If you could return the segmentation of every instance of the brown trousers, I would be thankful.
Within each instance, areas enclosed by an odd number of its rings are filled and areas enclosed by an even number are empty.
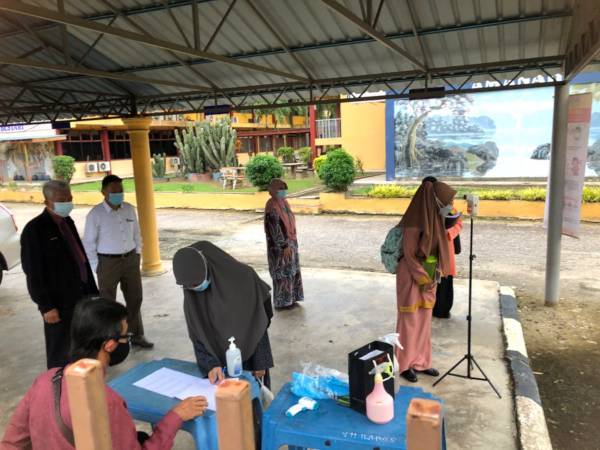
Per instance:
[[[136,337],[144,335],[143,325],[141,315],[141,307],[143,296],[140,266],[140,255],[134,252],[126,257],[118,258],[99,256],[97,272],[99,292],[101,297],[109,300],[116,301],[116,291],[119,284],[125,300],[127,312],[128,331]]]

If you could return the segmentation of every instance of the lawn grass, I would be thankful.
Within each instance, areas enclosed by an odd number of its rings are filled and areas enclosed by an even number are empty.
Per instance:
[[[222,189],[222,184],[218,183],[211,183],[172,181],[166,182],[154,182],[154,192],[171,192],[230,193],[234,192],[244,193],[258,192],[257,188],[246,184],[242,187],[238,188],[234,191],[229,187],[228,189]],[[288,185],[288,192],[291,193],[299,192],[314,187],[320,186],[319,178],[313,177],[308,178],[294,179],[284,179]],[[73,192],[101,191],[101,181],[87,183],[75,184],[71,186]],[[133,179],[124,179],[123,184],[124,192],[135,192],[135,184]]]

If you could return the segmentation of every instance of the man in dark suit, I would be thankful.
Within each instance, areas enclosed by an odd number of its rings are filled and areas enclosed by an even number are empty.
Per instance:
[[[41,214],[30,221],[25,227],[21,235],[21,257],[23,269],[26,275],[28,290],[32,299],[37,305],[43,317],[47,362],[47,368],[63,366],[68,362],[71,323],[74,306],[83,298],[98,295],[98,290],[89,263],[73,220],[68,216],[72,210],[72,196],[69,185],[62,181],[48,181],[43,187],[46,208]]]

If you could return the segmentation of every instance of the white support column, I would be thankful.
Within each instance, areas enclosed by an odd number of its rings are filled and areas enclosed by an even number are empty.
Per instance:
[[[564,199],[567,129],[567,115],[569,92],[569,85],[565,83],[555,87],[554,107],[549,185],[547,195],[549,196],[548,209],[547,251],[546,266],[545,297],[545,302],[547,306],[557,305],[559,298],[561,242]]]

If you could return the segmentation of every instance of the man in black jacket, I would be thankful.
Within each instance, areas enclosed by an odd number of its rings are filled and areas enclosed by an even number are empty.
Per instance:
[[[62,181],[48,181],[43,188],[46,208],[41,214],[30,221],[25,227],[21,235],[21,257],[23,269],[26,275],[28,290],[32,299],[37,305],[43,317],[47,362],[47,368],[63,366],[68,362],[71,320],[75,305],[83,298],[98,295],[98,290],[89,263],[73,220],[68,216],[73,209],[71,192],[69,185]]]

